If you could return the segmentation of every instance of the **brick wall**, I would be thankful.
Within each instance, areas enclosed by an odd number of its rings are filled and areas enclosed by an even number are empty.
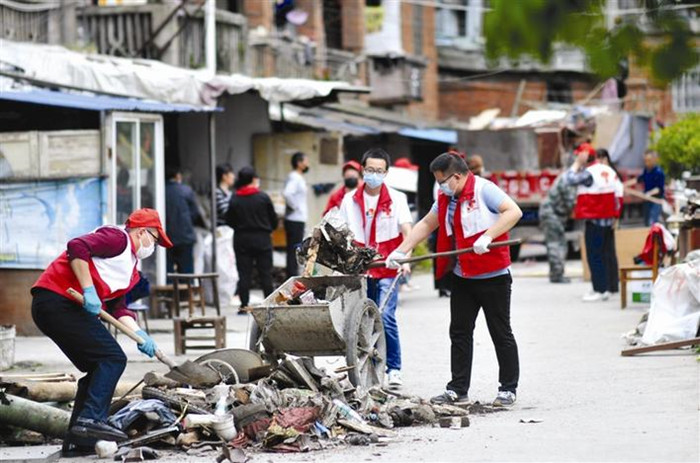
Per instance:
[[[365,24],[364,16],[365,0],[341,0],[342,14],[342,25],[343,49],[357,53],[362,52],[364,46]]]
[[[520,83],[520,78],[449,81],[457,78],[445,76],[439,86],[439,117],[446,120],[451,119],[462,121],[468,121],[470,117],[476,116],[485,109],[496,108],[501,108],[500,117],[509,117],[512,110]],[[526,102],[546,102],[547,86],[545,80],[527,80],[518,110],[518,115],[522,115],[531,108]]]
[[[404,50],[408,54],[420,56],[427,60],[427,65],[423,72],[423,101],[409,103],[406,108],[406,112],[409,116],[422,120],[437,120],[439,113],[438,77],[437,56],[437,50],[435,44],[435,8],[430,6],[402,3],[401,11],[402,43]],[[415,43],[417,33],[414,27],[421,27],[420,37],[421,45]],[[421,21],[416,23],[416,13],[421,17]],[[414,11],[414,8],[421,8],[418,12]]]
[[[269,31],[273,29],[274,4],[270,2],[258,0],[244,0],[244,13],[248,21],[248,27],[251,29],[261,26],[265,27]]]

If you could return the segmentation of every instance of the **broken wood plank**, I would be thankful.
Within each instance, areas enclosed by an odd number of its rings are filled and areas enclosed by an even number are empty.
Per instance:
[[[1,382],[1,384],[6,390],[10,394],[37,402],[69,402],[74,400],[77,390],[77,382],[25,381]],[[115,392],[115,397],[119,397],[134,387],[135,382],[119,382],[116,387]],[[140,389],[135,388],[136,393],[140,393]]]
[[[313,378],[303,365],[301,361],[297,360],[287,359],[282,362],[282,366],[293,375],[294,379],[296,379],[308,388],[314,392],[318,392],[318,386]]]
[[[622,356],[632,356],[643,353],[658,351],[675,349],[681,347],[696,345],[700,345],[700,336],[695,338],[653,345],[632,348],[620,351]]]
[[[397,433],[393,431],[387,429],[374,426],[365,423],[361,423],[344,419],[338,419],[337,423],[351,430],[365,434],[375,434],[380,437],[391,437],[389,438],[397,437]]]
[[[39,432],[47,436],[63,438],[67,432],[70,416],[68,412],[51,406],[29,400],[9,394],[0,394],[0,423],[15,426],[21,428]]]

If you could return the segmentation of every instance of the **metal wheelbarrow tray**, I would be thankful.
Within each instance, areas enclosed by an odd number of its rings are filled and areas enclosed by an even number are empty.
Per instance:
[[[366,279],[361,276],[342,276],[292,277],[264,300],[262,305],[252,308],[252,314],[261,333],[265,356],[272,359],[284,353],[300,356],[327,356],[344,355],[347,361],[349,378],[355,386],[367,387],[382,384],[386,362],[386,345],[382,320],[377,307],[374,302],[366,297]],[[290,293],[296,280],[302,283],[313,292],[319,303],[307,305],[277,305],[279,292]]]

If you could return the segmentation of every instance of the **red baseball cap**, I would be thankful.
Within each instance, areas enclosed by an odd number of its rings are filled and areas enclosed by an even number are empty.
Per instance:
[[[582,143],[574,150],[574,154],[578,155],[579,154],[583,152],[587,152],[590,156],[595,156],[596,151],[595,150],[592,145],[586,142],[583,143]]]
[[[361,169],[361,166],[357,161],[351,160],[343,164],[342,170],[343,174],[347,169],[353,169],[360,173]]]
[[[157,229],[159,237],[158,244],[166,248],[172,248],[173,246],[171,241],[164,231],[157,211],[149,208],[145,208],[134,211],[125,222],[126,228],[140,228],[145,227]]]

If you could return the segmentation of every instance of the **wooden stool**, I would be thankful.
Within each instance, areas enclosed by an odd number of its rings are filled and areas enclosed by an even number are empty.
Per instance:
[[[172,285],[157,285],[152,287],[150,297],[151,315],[158,318],[162,317],[162,313],[160,310],[160,304],[165,302],[167,309],[167,314],[169,318],[174,318],[175,316],[174,298],[173,294],[174,290]],[[179,316],[179,311],[176,312]]]
[[[185,353],[187,349],[220,349],[226,347],[226,317],[221,316],[215,317],[202,317],[185,319],[177,318],[173,318],[174,327],[175,355],[181,355]],[[207,330],[214,330],[214,335],[188,335],[188,331],[193,330]],[[212,343],[188,345],[187,340],[192,341],[214,341]]]
[[[184,306],[188,307],[189,318],[193,318],[196,304],[200,308],[203,317],[205,314],[205,301],[203,283],[208,280],[212,283],[213,297],[213,304],[218,317],[220,314],[220,309],[217,280],[218,278],[218,273],[188,274],[168,273],[167,276],[172,282],[174,305],[176,316],[180,317],[180,307]],[[187,290],[187,301],[181,302],[180,297],[180,290]]]
[[[136,313],[137,317],[137,322],[143,321],[143,324],[145,328],[146,333],[149,333],[148,320],[148,316],[149,306],[139,300],[133,302],[127,306],[127,309],[132,311]]]

